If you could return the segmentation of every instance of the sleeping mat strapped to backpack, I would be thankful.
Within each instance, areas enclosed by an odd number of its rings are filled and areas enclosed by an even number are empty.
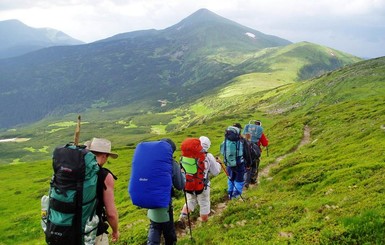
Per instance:
[[[165,141],[152,141],[150,142],[142,142],[138,144],[133,155],[131,175],[128,190],[130,196],[133,204],[139,207],[152,209],[157,208],[165,208],[169,206],[171,198],[172,182],[173,154],[173,150],[170,144]]]

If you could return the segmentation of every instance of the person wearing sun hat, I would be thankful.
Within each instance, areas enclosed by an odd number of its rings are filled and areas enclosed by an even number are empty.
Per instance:
[[[99,222],[96,240],[95,241],[95,245],[103,245],[108,244],[108,236],[107,230],[109,226],[111,226],[112,232],[112,241],[114,242],[118,241],[119,237],[118,222],[119,218],[114,199],[114,180],[117,180],[117,178],[109,169],[102,167],[107,161],[109,157],[116,159],[118,156],[118,154],[111,151],[111,141],[103,138],[93,138],[92,140],[85,142],[85,145],[95,156],[100,168],[98,175],[97,190],[98,205],[97,206],[96,213],[99,218]]]

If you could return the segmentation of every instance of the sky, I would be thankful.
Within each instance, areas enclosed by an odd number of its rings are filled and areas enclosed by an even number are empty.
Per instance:
[[[121,33],[139,30],[154,29],[160,30],[172,26],[201,8],[205,8],[223,17],[266,34],[273,35],[286,39],[294,43],[306,41],[322,45],[364,58],[372,58],[385,56],[385,0],[0,0],[0,20],[17,19],[29,26],[37,28],[47,27],[59,30],[74,38],[88,43],[109,37]]]

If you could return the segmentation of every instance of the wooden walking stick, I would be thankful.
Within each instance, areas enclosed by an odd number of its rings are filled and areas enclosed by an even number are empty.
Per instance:
[[[77,146],[78,146],[79,142],[80,132],[81,116],[79,115],[78,115],[76,128],[75,130],[74,141],[74,145]]]

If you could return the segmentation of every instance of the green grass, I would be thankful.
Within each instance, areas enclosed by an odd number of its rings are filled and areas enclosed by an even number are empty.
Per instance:
[[[132,156],[136,145],[139,141],[171,137],[179,147],[186,137],[208,136],[212,142],[211,152],[215,155],[219,154],[219,146],[223,139],[224,129],[235,122],[245,124],[251,119],[261,119],[267,136],[270,142],[268,155],[263,150],[261,166],[265,167],[281,156],[287,155],[278,165],[271,169],[269,178],[262,178],[259,186],[248,190],[243,194],[245,201],[237,200],[230,201],[223,213],[211,217],[207,223],[193,229],[194,243],[186,235],[177,244],[385,244],[385,203],[384,199],[385,155],[382,147],[385,143],[385,132],[382,126],[385,122],[385,111],[384,100],[385,58],[358,63],[310,81],[282,86],[265,91],[256,90],[248,96],[242,97],[235,93],[226,100],[217,95],[211,95],[198,101],[196,105],[186,106],[166,115],[144,114],[138,119],[122,118],[114,123],[102,118],[98,121],[86,119],[89,123],[82,125],[81,138],[85,140],[94,136],[105,137],[111,138],[114,150],[119,153],[119,157],[106,166],[118,176],[116,183],[116,202],[120,217],[121,240],[116,244],[145,244],[149,224],[145,210],[132,206],[127,190]],[[25,153],[16,146],[29,145],[34,149],[41,149],[47,142],[35,136],[44,130],[44,122],[34,127],[22,129],[25,137],[31,138],[29,142],[9,143],[1,145],[5,158],[14,159],[24,163],[0,166],[0,184],[2,188],[2,200],[0,210],[3,220],[0,224],[0,244],[43,244],[44,236],[39,223],[40,199],[47,191],[52,172],[51,160],[34,160],[23,158],[15,158],[13,154]],[[222,173],[212,179],[212,205],[222,202],[226,193],[226,176]],[[70,127],[46,136],[48,141],[65,143],[73,137],[74,129]],[[149,125],[168,125],[183,122],[172,131],[161,135],[151,134]],[[303,137],[304,124],[311,128],[310,143],[293,152]],[[178,192],[174,204],[176,219],[183,204],[183,193]],[[247,84],[257,77],[252,74],[236,82]],[[123,128],[128,124],[120,122],[133,122],[134,128]],[[8,136],[15,136],[19,129],[8,132]],[[34,152],[36,158],[46,156],[42,153]],[[180,153],[178,148],[175,157],[179,159]],[[207,107],[209,114],[203,114]]]

